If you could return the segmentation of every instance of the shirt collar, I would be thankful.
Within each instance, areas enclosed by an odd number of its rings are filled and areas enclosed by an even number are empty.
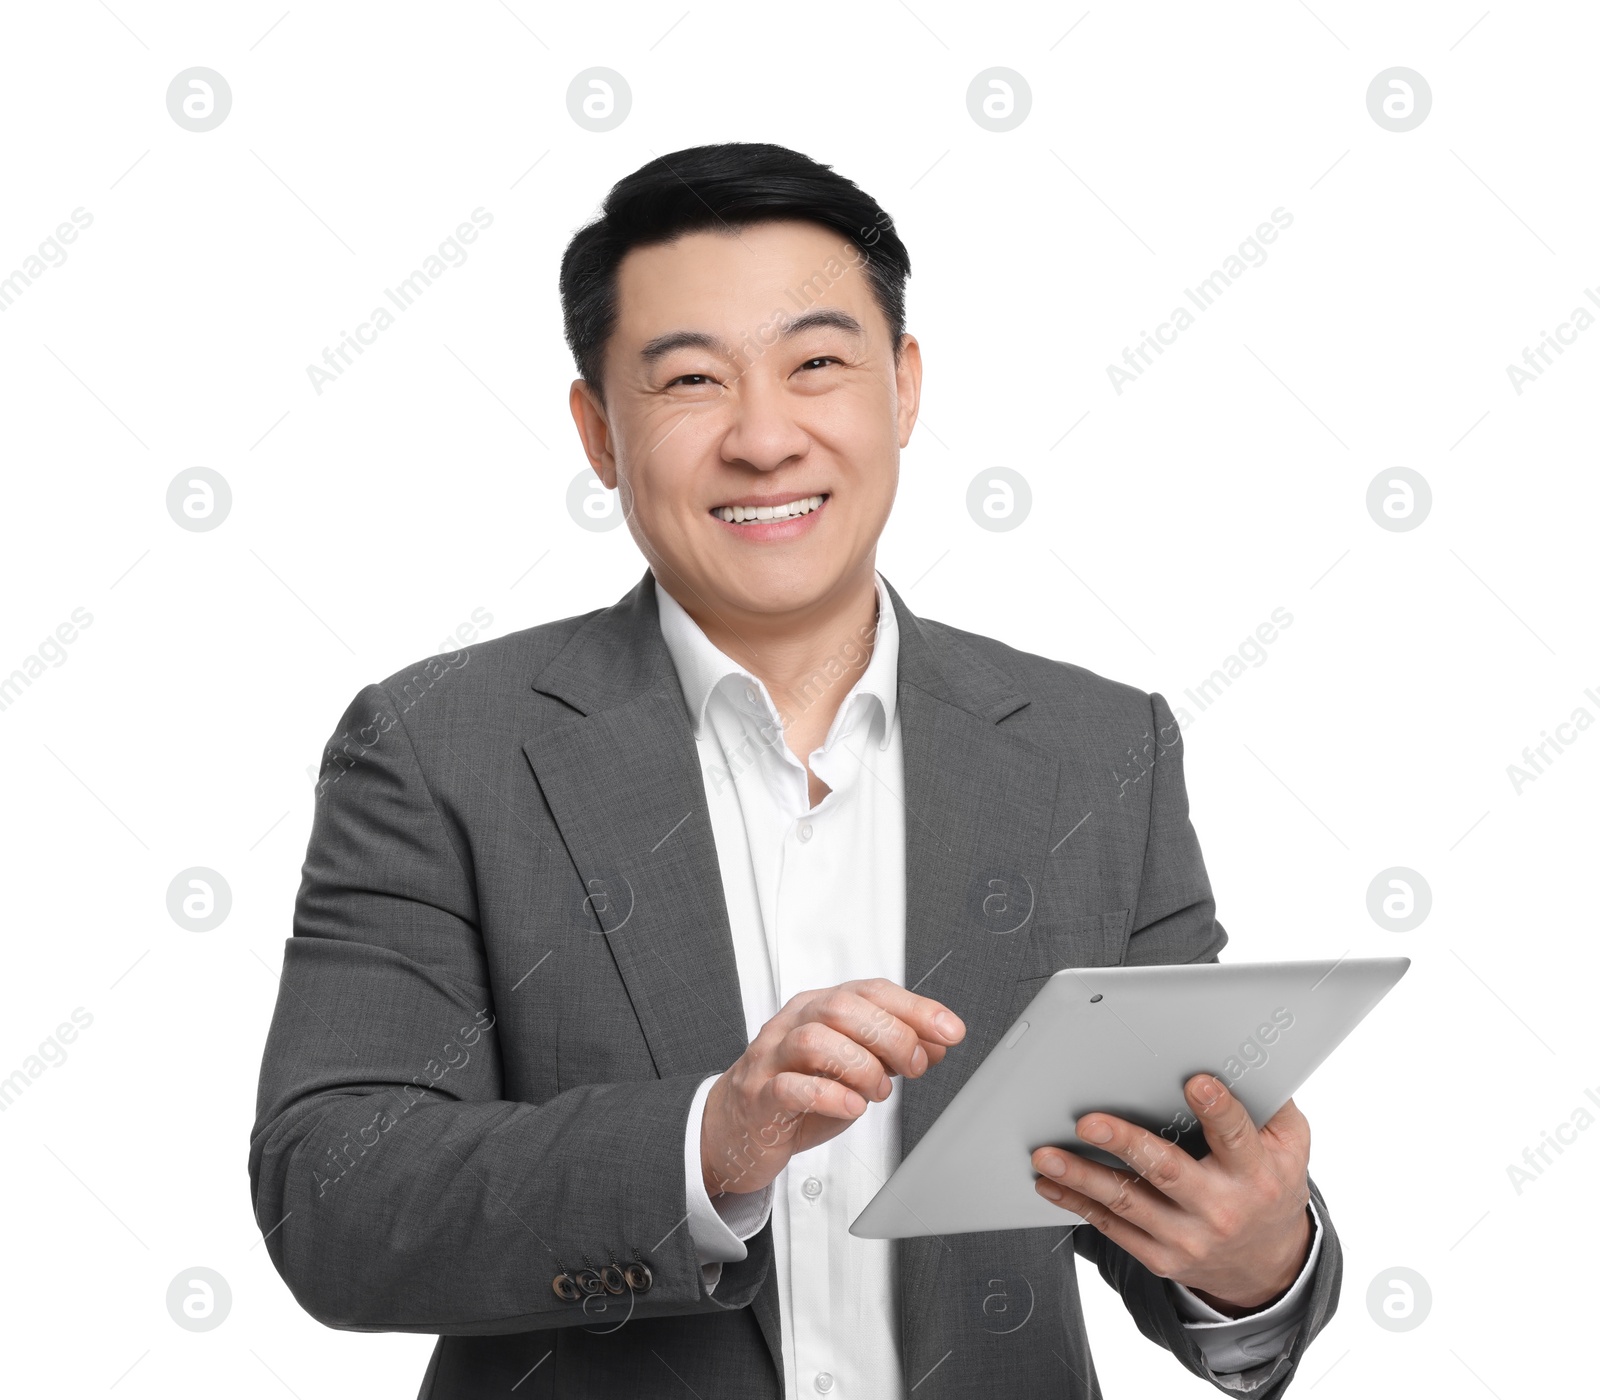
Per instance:
[[[676,669],[696,738],[703,736],[707,706],[714,691],[732,676],[753,686],[770,718],[776,721],[778,712],[761,681],[716,647],[677,600],[655,580],[661,634]],[[878,613],[876,634],[868,665],[841,704],[826,740],[830,746],[864,701],[875,702],[884,717],[881,744],[886,746],[895,715],[898,678],[899,633],[893,604],[883,578],[875,573]],[[852,637],[830,661],[847,666],[861,640]]]

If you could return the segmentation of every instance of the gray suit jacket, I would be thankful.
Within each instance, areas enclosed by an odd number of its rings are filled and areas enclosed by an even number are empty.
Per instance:
[[[779,1309],[769,1226],[708,1296],[686,1223],[683,1145],[689,1103],[701,1078],[729,1066],[747,1045],[734,953],[691,726],[646,579],[615,606],[424,661],[357,695],[324,757],[311,838],[262,1072],[249,1163],[255,1210],[276,1267],[306,1311],[333,1328],[439,1334],[423,1397],[655,1396],[781,1396]],[[1163,698],[912,616],[894,594],[901,635],[899,690],[906,778],[907,980],[964,1017],[967,1039],[921,1081],[901,1082],[903,1150],[912,1147],[1048,974],[1064,966],[1212,961],[1225,943],[1187,807],[1177,727]],[[917,1239],[897,1244],[901,1362],[919,1398],[1099,1395],[1064,1228]],[[1201,1376],[1205,1364],[1155,1275],[1086,1226],[1072,1243],[1119,1292],[1141,1331]],[[1305,1326],[1253,1393],[1276,1398],[1337,1303],[1341,1249],[1326,1229]],[[1032,890],[1032,917],[989,919],[983,897],[997,889]],[[563,1275],[599,1292],[574,1302],[557,1294]]]

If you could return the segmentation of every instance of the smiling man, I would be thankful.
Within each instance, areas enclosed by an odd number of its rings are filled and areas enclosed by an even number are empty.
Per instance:
[[[1213,961],[1225,942],[1188,812],[1178,731],[1164,698],[913,616],[874,565],[920,402],[921,349],[903,325],[908,252],[877,202],[826,167],[778,146],[729,144],[659,158],[620,182],[568,248],[560,276],[567,336],[580,372],[569,402],[588,460],[621,504],[649,571],[616,605],[408,668],[356,697],[329,748],[262,1078],[250,1161],[255,1207],[275,1263],[304,1307],[331,1327],[439,1334],[422,1396],[972,1397],[1098,1396],[1077,1290],[1073,1251],[1097,1264],[1146,1335],[1224,1391],[1278,1397],[1338,1300],[1339,1242],[1307,1173],[1309,1127],[1291,1103],[1259,1131],[1220,1080],[1197,1074],[1185,1092],[1213,1150],[1203,1161],[1124,1121],[1091,1113],[1076,1131],[1128,1164],[1119,1171],[1046,1146],[1032,1156],[1039,1192],[1088,1224],[1064,1228],[883,1242],[850,1236],[852,1221],[1050,973],[1063,967]],[[1117,775],[1130,747],[1160,755],[1132,784]],[[991,917],[995,899],[1034,890],[1024,916]]]

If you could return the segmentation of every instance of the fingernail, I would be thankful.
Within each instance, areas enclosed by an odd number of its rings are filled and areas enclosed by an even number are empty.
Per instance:
[[[1042,1195],[1054,1202],[1059,1202],[1063,1196],[1062,1188],[1052,1182],[1042,1178],[1036,1182],[1036,1190]]]
[[[886,1074],[881,1080],[878,1092],[879,1101],[887,1099],[892,1091],[892,1082]]]
[[[910,1063],[912,1075],[919,1075],[927,1068],[928,1062],[927,1054],[920,1044],[914,1048]]]
[[[1079,1135],[1083,1140],[1099,1144],[1109,1143],[1113,1135],[1110,1126],[1102,1120],[1093,1120],[1079,1131]]]
[[[1194,1088],[1195,1096],[1203,1106],[1209,1107],[1217,1101],[1220,1093],[1220,1087],[1215,1079],[1207,1076],[1198,1079]]]
[[[1042,1155],[1038,1161],[1038,1169],[1047,1176],[1058,1176],[1064,1172],[1067,1164],[1062,1154],[1052,1152]]]
[[[851,1114],[858,1115],[865,1112],[868,1102],[859,1094],[854,1091],[848,1091],[844,1099],[844,1105]]]
[[[935,1028],[943,1038],[949,1041],[954,1041],[960,1034],[961,1030],[960,1023],[950,1012],[942,1011],[935,1015],[933,1022]]]

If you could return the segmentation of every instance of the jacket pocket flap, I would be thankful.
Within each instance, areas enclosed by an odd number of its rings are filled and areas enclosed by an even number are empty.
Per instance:
[[[1026,981],[1046,978],[1065,968],[1118,965],[1126,953],[1129,909],[1124,909],[1055,922],[1047,921],[1029,926],[1028,943],[1019,962],[1018,981]]]

